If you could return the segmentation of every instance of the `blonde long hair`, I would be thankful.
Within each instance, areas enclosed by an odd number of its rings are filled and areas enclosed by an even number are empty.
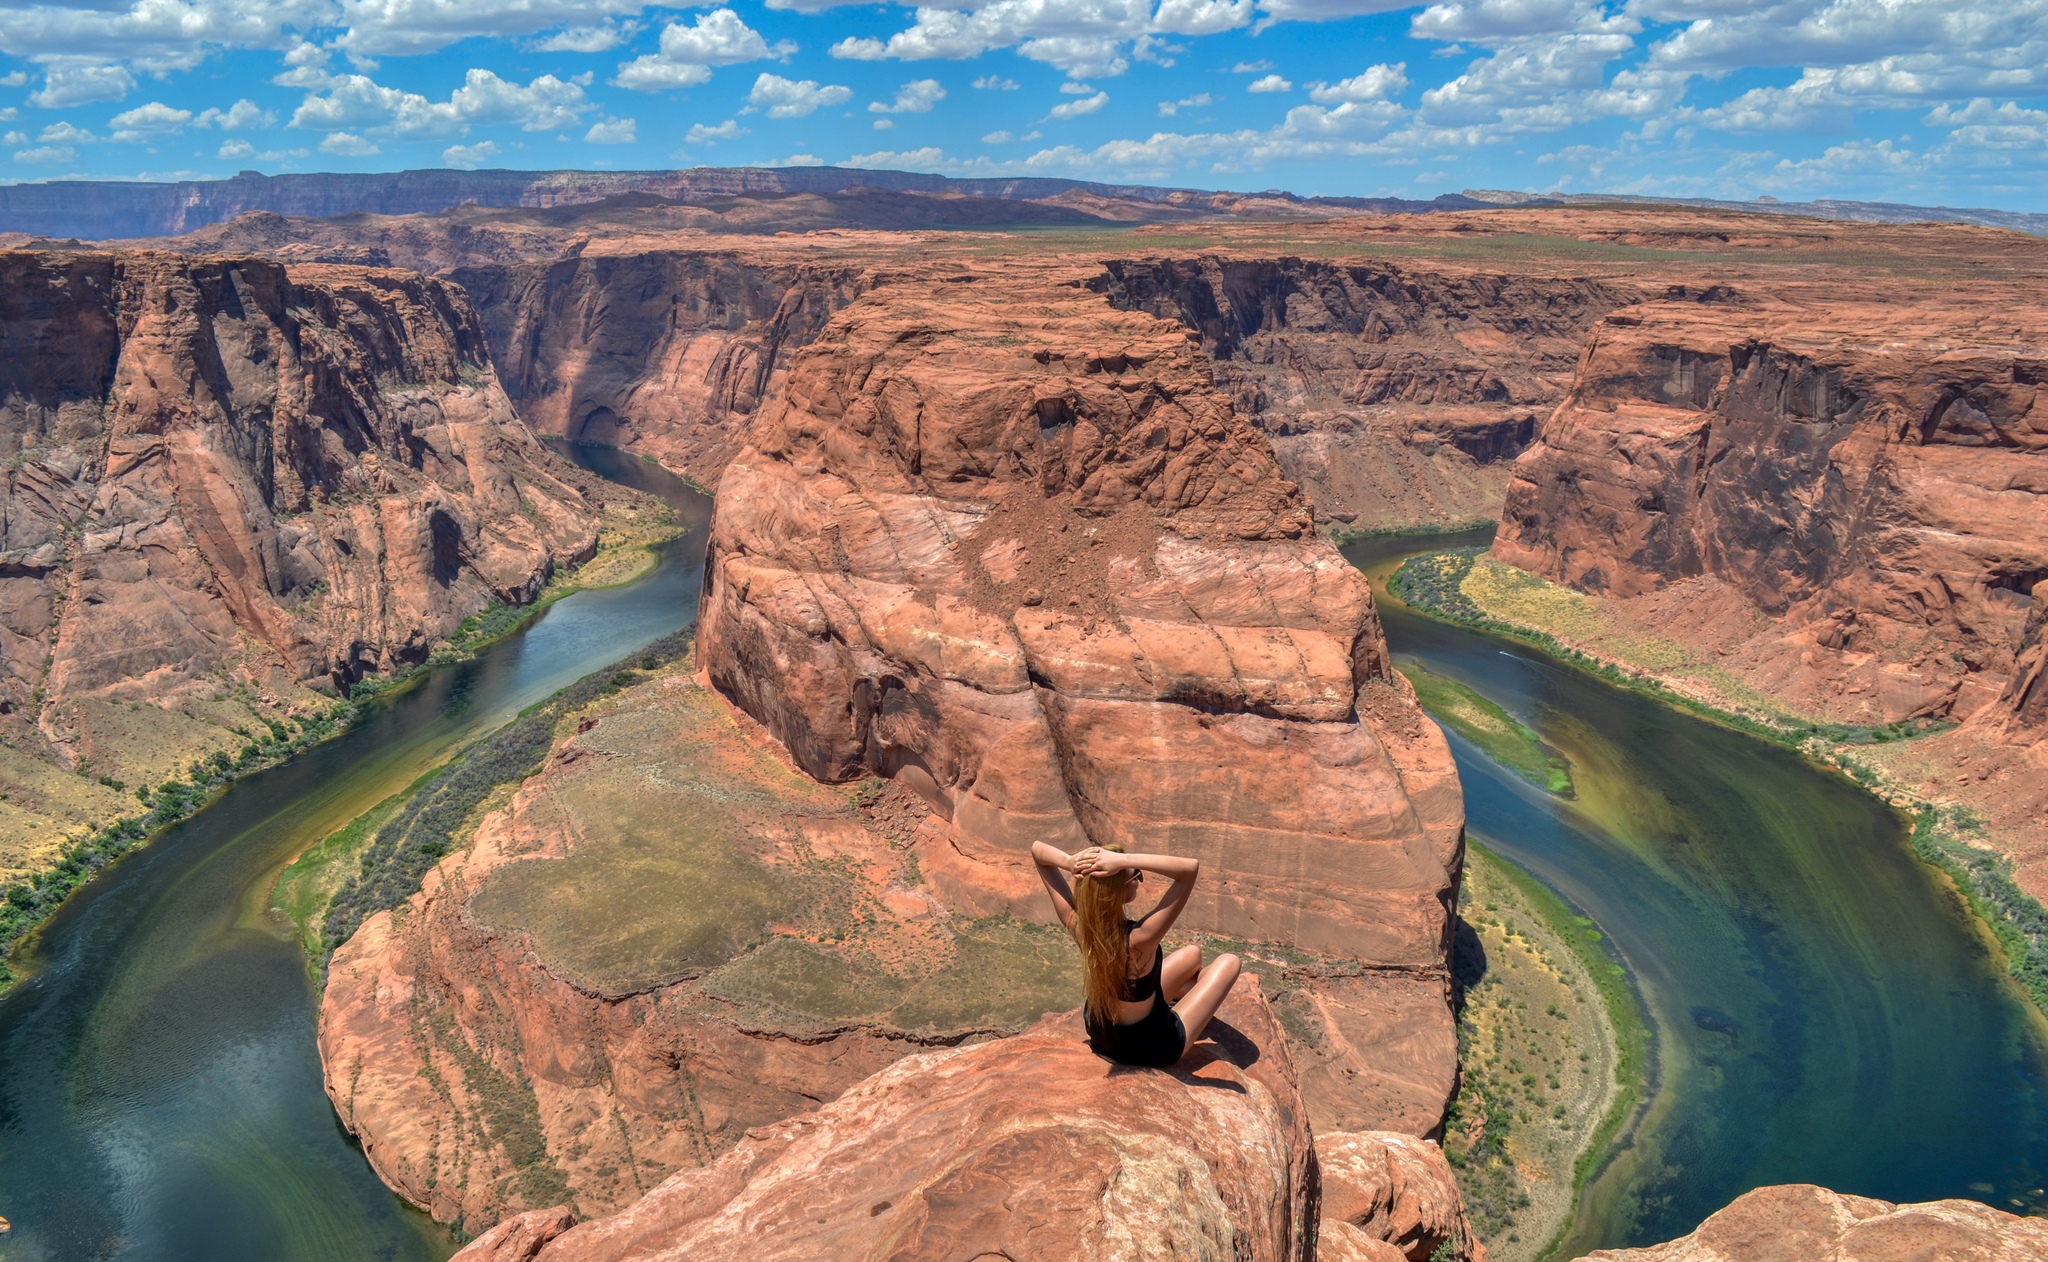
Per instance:
[[[1085,1007],[1088,1014],[1103,1022],[1117,1022],[1129,972],[1129,925],[1124,914],[1131,874],[1127,872],[1077,877],[1075,895],[1075,936],[1083,958]],[[1112,843],[1100,849],[1123,854],[1123,846]]]

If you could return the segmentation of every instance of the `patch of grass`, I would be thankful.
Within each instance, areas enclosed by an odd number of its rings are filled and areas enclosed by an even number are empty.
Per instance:
[[[437,773],[428,772],[406,789],[383,800],[335,832],[310,847],[282,871],[273,890],[272,906],[293,925],[295,934],[310,961],[321,958],[322,924],[332,899],[358,864],[362,852],[376,831],[404,801]]]
[[[1569,797],[1573,792],[1569,761],[1543,744],[1538,734],[1513,718],[1492,701],[1452,679],[1433,673],[1416,664],[1402,664],[1397,668],[1411,682],[1425,711],[1476,745],[1493,760],[1549,792]]]
[[[1556,635],[1569,638],[1589,638],[1608,630],[1608,621],[1589,598],[1572,590],[1475,552],[1459,587],[1476,608],[1507,622],[1539,627]]]
[[[1078,955],[1065,931],[1000,916],[952,922],[952,960],[936,969],[894,968],[862,953],[786,936],[776,938],[707,976],[705,992],[736,1003],[765,1006],[809,1021],[871,1023],[941,1037],[1013,1028],[1072,1005],[1080,990]]]
[[[720,804],[686,792],[676,794],[663,817],[583,840],[564,858],[511,864],[493,873],[472,901],[473,912],[488,925],[528,931],[552,968],[608,994],[628,993],[719,966],[769,934],[772,925],[799,915],[805,908],[803,881],[766,865],[747,852],[742,822]]]
[[[362,854],[357,871],[337,890],[324,919],[322,931],[323,964],[369,915],[398,906],[417,891],[426,872],[456,846],[458,835],[479,806],[500,786],[516,784],[538,769],[550,750],[559,719],[597,698],[610,684],[611,677],[634,661],[656,660],[657,664],[680,659],[688,652],[692,634],[688,629],[666,636],[630,658],[595,672],[525,711],[496,732],[467,748],[416,791],[392,819],[383,824]]]

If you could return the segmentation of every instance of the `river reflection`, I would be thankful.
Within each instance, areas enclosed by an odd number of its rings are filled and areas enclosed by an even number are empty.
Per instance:
[[[1493,699],[1571,759],[1578,800],[1561,802],[1502,769],[1453,735],[1472,835],[1535,873],[1601,924],[1630,965],[1657,1028],[1660,1083],[1633,1141],[1588,1188],[1578,1233],[1557,1256],[1684,1235],[1715,1209],[1754,1186],[1801,1181],[1899,1202],[1965,1196],[2017,1211],[2046,1208],[2039,1192],[2048,1162],[2048,1046],[2040,1019],[2020,1000],[1956,900],[1909,853],[1902,820],[1872,797],[1788,752],[1603,683],[1519,645],[1424,618],[1386,601],[1382,613],[1396,658],[1414,660]],[[1464,538],[1363,540],[1344,549],[1359,566],[1384,575],[1397,557],[1420,549],[1486,542],[1486,532]]]
[[[328,1259],[438,1260],[454,1251],[447,1232],[404,1206],[378,1181],[325,1099],[313,1035],[318,999],[292,936],[266,909],[277,872],[304,847],[405,785],[461,745],[558,689],[693,620],[710,502],[667,473],[609,449],[557,447],[586,469],[659,495],[678,506],[691,533],[664,548],[656,570],[630,587],[577,594],[557,603],[524,631],[381,702],[346,735],[232,786],[216,803],[97,878],[60,910],[25,963],[34,975],[0,1000],[0,1210],[15,1226],[0,1242],[4,1262],[128,1258],[159,1262],[313,1262]]]

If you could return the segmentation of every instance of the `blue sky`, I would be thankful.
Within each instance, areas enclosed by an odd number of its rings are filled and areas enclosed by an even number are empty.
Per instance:
[[[208,177],[238,171],[384,170],[432,166],[631,169],[819,162],[973,175],[1031,174],[1299,193],[1424,196],[1471,187],[1740,197],[1838,197],[2048,210],[2048,0],[1497,0],[1404,6],[1380,0],[958,0],[941,7],[751,0],[678,9],[620,0],[0,0],[0,179]]]

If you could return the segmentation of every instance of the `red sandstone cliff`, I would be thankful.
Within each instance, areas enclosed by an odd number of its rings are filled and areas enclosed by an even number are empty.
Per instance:
[[[1202,857],[1207,872],[1184,925],[1316,953],[1332,961],[1309,1020],[1329,1061],[1318,1092],[1337,1124],[1434,1127],[1455,1066],[1443,974],[1462,853],[1462,805],[1448,749],[1392,669],[1366,582],[1312,529],[1305,501],[1278,472],[1265,441],[1210,385],[1209,363],[1179,326],[1115,309],[1083,289],[966,275],[885,286],[842,312],[798,359],[723,482],[711,536],[699,653],[709,679],[778,738],[805,772],[827,782],[882,775],[922,793],[941,823],[918,842],[922,871],[952,906],[1040,919],[1048,915],[1025,852],[1037,837],[1075,848],[1090,839]]]
[[[1178,327],[1113,309],[1084,290],[990,277],[984,288],[909,282],[841,314],[801,360],[721,488],[699,652],[709,677],[761,718],[797,769],[764,762],[707,692],[674,678],[598,705],[467,851],[443,861],[403,916],[374,916],[332,960],[320,1043],[330,1095],[386,1180],[442,1218],[473,1224],[567,1198],[584,1214],[618,1208],[669,1173],[727,1150],[748,1129],[806,1110],[917,1047],[1002,1033],[1072,1000],[1071,945],[1006,916],[1047,917],[1022,849],[1036,835],[1081,845],[1076,800],[1096,828],[1136,845],[1202,854],[1209,872],[1187,926],[1267,942],[1280,1016],[1295,1030],[1307,1111],[1325,1128],[1428,1132],[1439,1125],[1456,1069],[1444,958],[1462,853],[1460,794],[1447,746],[1391,671],[1366,584],[1309,526],[1305,508],[1253,431],[1208,384],[1207,363]],[[847,792],[819,786],[874,773],[897,782],[850,819]],[[743,868],[679,881],[712,853]],[[779,910],[726,922],[758,899]]]
[[[1778,1262],[1782,1259],[1825,1259],[1829,1262],[1891,1262],[1908,1259],[1948,1262],[2035,1262],[2048,1255],[2048,1222],[2014,1216],[1973,1201],[1953,1200],[1904,1205],[1840,1194],[1810,1185],[1780,1185],[1751,1191],[1716,1213],[1689,1236],[1661,1245],[1639,1249],[1595,1251],[1586,1262]]]
[[[1642,295],[1627,281],[1440,270],[1382,262],[1206,255],[1112,260],[1090,285],[1119,307],[1177,320],[1198,331],[1216,363],[1216,382],[1238,409],[1268,433],[1283,470],[1312,496],[1321,515],[1350,526],[1385,527],[1491,519],[1496,514],[1509,464],[1533,439],[1537,421],[1562,398],[1587,332],[1598,318]]]
[[[794,351],[815,336],[829,317],[867,287],[866,269],[856,262],[806,262],[753,257],[734,251],[667,248],[616,253],[588,250],[548,263],[456,266],[447,274],[466,288],[478,306],[502,378],[522,417],[539,432],[628,447],[714,487],[743,442],[753,414],[778,385]]]
[[[169,701],[216,689],[222,673],[272,687],[344,685],[361,672],[418,660],[490,599],[531,600],[556,564],[592,548],[596,522],[584,499],[516,417],[493,375],[481,329],[458,288],[412,274],[156,254],[0,253],[0,320],[10,347],[0,366],[0,446],[10,457],[0,558],[0,709],[36,721],[60,749],[91,734],[76,701]]]
[[[1718,581],[1776,620],[1770,636],[1746,647],[1740,666],[1751,684],[1847,723],[1884,723],[1911,716],[1967,716],[2003,695],[2006,708],[2038,724],[2040,581],[2048,572],[2048,365],[2039,357],[2045,323],[2039,308],[1988,292],[1894,306],[1869,295],[1791,293],[1788,297],[1651,302],[1616,313],[1593,331],[1569,395],[1517,465],[1494,555],[1545,576],[1590,591],[1634,597],[1692,577]]]

